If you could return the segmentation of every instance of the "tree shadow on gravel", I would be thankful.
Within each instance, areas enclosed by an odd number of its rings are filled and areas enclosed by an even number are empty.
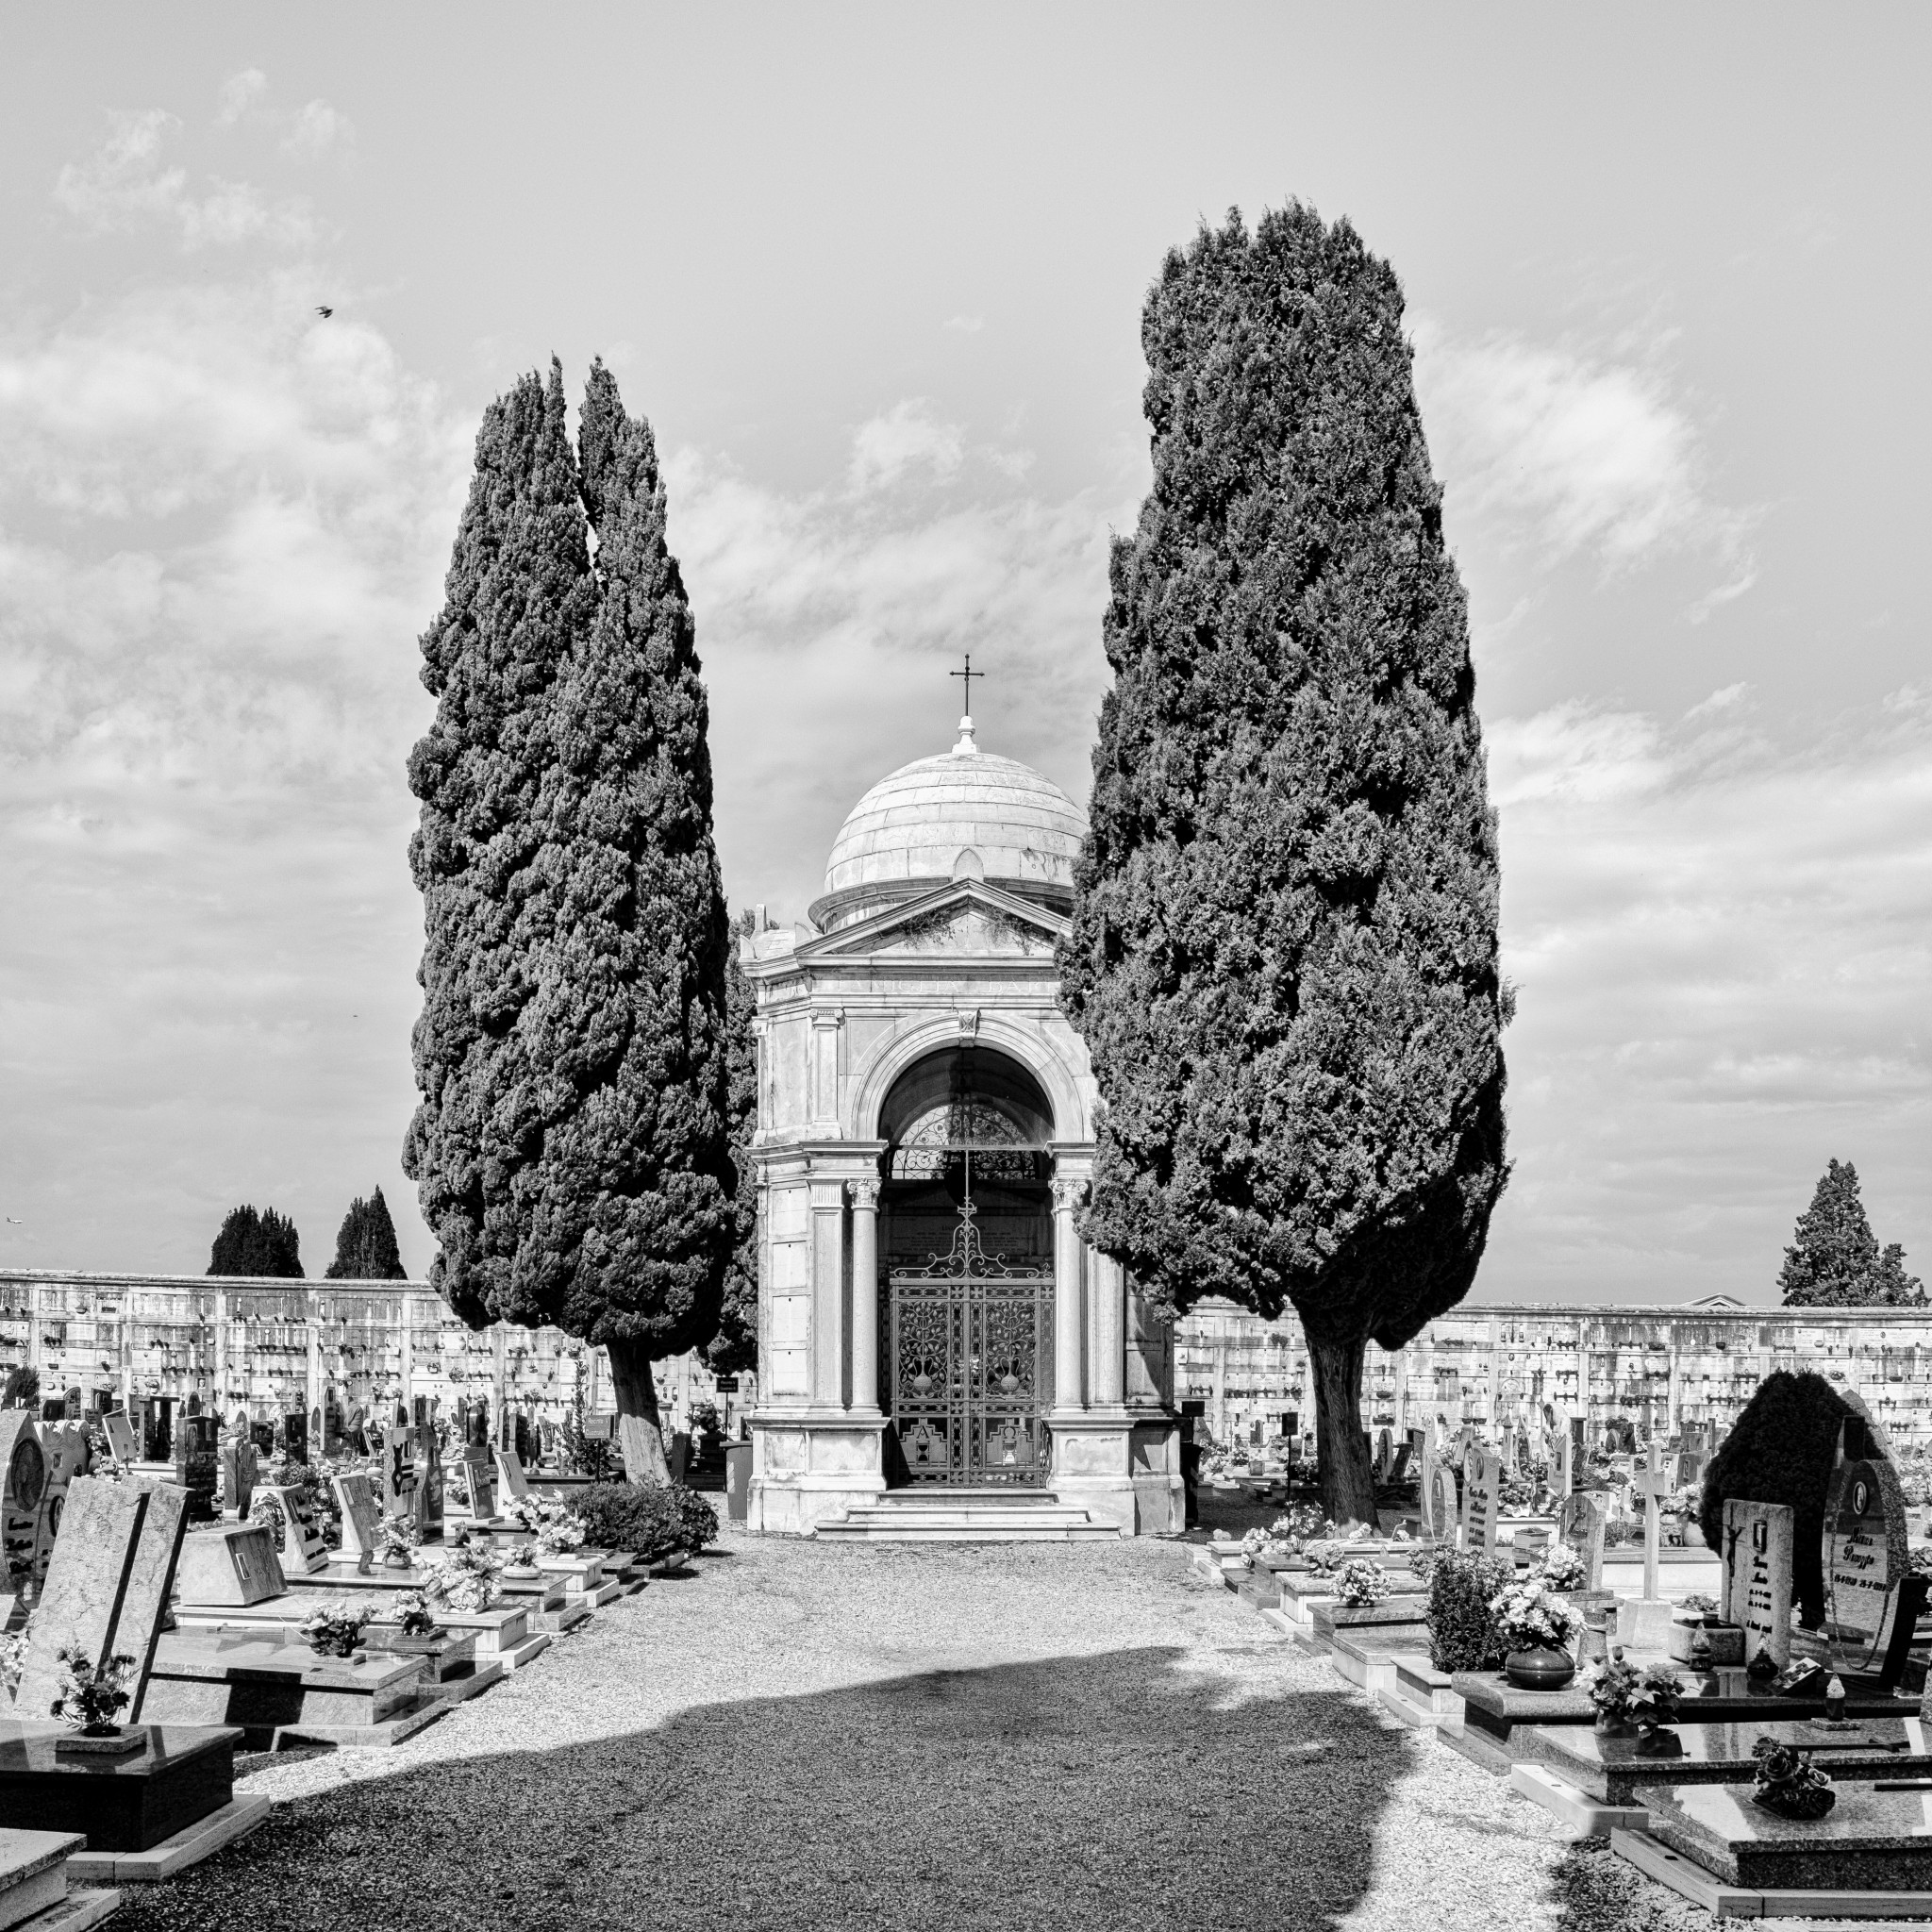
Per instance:
[[[172,1883],[125,1890],[116,1932],[172,1927],[394,1932],[594,1932],[644,1926],[739,1932],[999,1928],[999,1932],[1173,1932],[1173,1928],[1328,1928],[1356,1907],[1370,1882],[1379,1816],[1414,1750],[1408,1733],[1385,1727],[1347,1689],[1265,1696],[1270,1678],[1177,1669],[1185,1651],[1154,1649],[913,1675],[823,1693],[695,1706],[652,1730],[558,1750],[450,1761],[290,1802],[253,1834]]]

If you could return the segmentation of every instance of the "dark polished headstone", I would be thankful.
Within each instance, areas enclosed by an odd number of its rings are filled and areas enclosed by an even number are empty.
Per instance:
[[[1647,1793],[1650,1836],[1732,1885],[1757,1890],[1932,1891],[1932,1791],[1879,1791],[1870,1783],[1838,1784],[1835,1807],[1820,1821],[1783,1820],[1753,1803],[1751,1784],[1681,1785]]]
[[[1833,1725],[1818,1720],[1680,1724],[1675,1732],[1683,1754],[1676,1757],[1639,1757],[1634,1737],[1606,1737],[1588,1725],[1523,1726],[1511,1739],[1521,1757],[1545,1765],[1574,1788],[1604,1803],[1620,1807],[1642,1802],[1641,1792],[1661,1786],[1750,1782],[1754,1776],[1753,1745],[1762,1736],[1813,1754],[1815,1763],[1835,1777],[1932,1776],[1932,1748],[1919,1718],[1876,1717]]]
[[[142,1748],[121,1757],[67,1757],[57,1753],[57,1741],[73,1734],[65,1725],[0,1719],[0,1815],[8,1828],[86,1833],[89,1852],[145,1852],[228,1804],[233,1796],[233,1753],[243,1733],[225,1726],[145,1725]]]

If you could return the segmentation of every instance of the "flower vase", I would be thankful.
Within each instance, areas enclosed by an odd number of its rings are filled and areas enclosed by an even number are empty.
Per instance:
[[[1624,1715],[1610,1712],[1599,1711],[1594,1721],[1594,1730],[1598,1736],[1612,1738],[1631,1738],[1637,1735],[1639,1727],[1633,1720]]]
[[[1505,1660],[1505,1674],[1514,1688],[1532,1690],[1557,1690],[1567,1686],[1574,1675],[1575,1664],[1566,1651],[1544,1646],[1537,1646],[1509,1652]]]
[[[1675,1731],[1665,1726],[1654,1724],[1638,1725],[1635,1755],[1649,1757],[1674,1757],[1683,1756],[1682,1743]]]

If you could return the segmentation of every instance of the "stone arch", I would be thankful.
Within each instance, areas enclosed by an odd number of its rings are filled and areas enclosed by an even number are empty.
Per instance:
[[[904,1023],[873,1047],[854,1074],[843,1130],[850,1139],[868,1141],[879,1140],[882,1112],[889,1094],[902,1074],[925,1056],[963,1041],[962,1025],[971,1016],[952,1012]],[[994,1013],[982,1013],[972,1039],[996,1048],[1022,1065],[1040,1084],[1053,1110],[1055,1138],[1063,1141],[1080,1141],[1091,1137],[1078,1081],[1044,1028]]]

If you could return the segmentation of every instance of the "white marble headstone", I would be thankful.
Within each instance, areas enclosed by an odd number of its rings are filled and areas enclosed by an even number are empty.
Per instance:
[[[1500,1503],[1501,1465],[1499,1457],[1490,1451],[1478,1449],[1472,1454],[1465,1466],[1461,1516],[1461,1546],[1465,1552],[1488,1554],[1494,1549]]]
[[[1782,1671],[1790,1665],[1791,1646],[1790,1620],[1795,1512],[1788,1506],[1730,1499],[1724,1506],[1723,1589],[1722,1612],[1724,1622],[1743,1626],[1745,1661],[1748,1665],[1763,1648]]]

